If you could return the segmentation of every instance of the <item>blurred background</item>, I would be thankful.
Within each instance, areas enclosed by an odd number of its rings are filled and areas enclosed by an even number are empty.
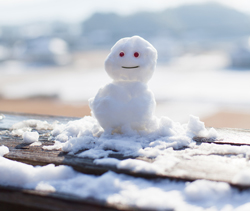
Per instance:
[[[121,38],[128,36],[138,35],[146,39],[154,45],[158,52],[158,65],[155,73],[149,84],[150,88],[154,93],[157,101],[156,116],[166,115],[175,121],[183,123],[187,121],[190,114],[198,116],[205,122],[206,126],[250,128],[250,0],[216,0],[212,1],[200,0],[128,0],[124,1],[108,0],[10,0],[0,0],[0,111],[22,112],[40,114],[83,117],[90,114],[88,99],[94,96],[100,87],[111,81],[104,69],[104,61],[114,43]]]

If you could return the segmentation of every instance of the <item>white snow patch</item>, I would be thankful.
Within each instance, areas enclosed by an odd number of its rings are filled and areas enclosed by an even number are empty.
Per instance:
[[[247,203],[241,206],[237,207],[234,211],[245,211],[250,210],[250,202],[248,203]],[[233,210],[232,208],[231,210]]]
[[[62,147],[62,143],[58,141],[55,141],[54,145],[44,146],[43,145],[43,149],[48,150],[60,150]]]
[[[5,154],[9,153],[9,148],[3,145],[1,146],[0,147],[0,156],[4,156]]]
[[[232,180],[232,183],[240,185],[248,185],[249,187],[250,183],[250,169],[245,169],[243,170],[242,170],[238,173],[236,174]]]
[[[46,121],[37,120],[33,119],[28,119],[30,120],[25,120],[21,122],[17,123],[12,126],[12,129],[21,129],[29,127],[39,130],[52,130],[57,123],[57,122],[52,123],[54,124],[50,124]]]
[[[191,183],[188,183],[186,187],[185,188],[185,192],[186,196],[189,200],[198,202],[203,201],[208,201],[208,199],[212,201],[219,201],[224,199],[222,198],[229,198],[231,194],[232,194],[230,185],[228,183],[220,182],[213,182],[206,180],[197,180]]]
[[[28,146],[41,146],[42,144],[43,143],[39,141],[35,141],[37,142],[34,142]]]
[[[105,158],[111,153],[113,152],[110,150],[105,151],[100,149],[101,150],[95,149],[89,149],[89,150],[82,152],[78,154],[77,155],[77,156],[82,157],[86,157],[90,158],[95,159],[103,157]]]
[[[222,142],[232,142],[241,144],[243,143],[250,144],[250,139],[249,134],[239,130],[240,131],[234,130],[228,130],[224,128],[218,130],[218,139],[222,139]]]
[[[24,132],[22,136],[23,136],[23,143],[27,143],[29,144],[34,142],[38,142],[39,137],[39,133],[37,132]]]
[[[208,130],[205,128],[205,124],[199,120],[199,117],[196,117],[191,115],[189,119],[187,127],[188,127],[187,133],[190,134],[191,134],[191,136],[205,137],[210,138],[216,138],[218,135],[215,129],[213,128],[212,128]]]
[[[44,181],[63,180],[70,178],[76,174],[77,173],[73,171],[71,167],[65,166],[55,166],[54,164],[50,164],[46,166],[40,167],[38,166],[36,167],[15,161],[9,160],[3,157],[0,157],[0,167],[1,171],[0,178],[0,184],[6,186],[10,186],[8,185],[14,186],[34,189],[40,181]]]
[[[50,192],[54,192],[57,190],[55,188],[47,183],[42,181],[43,182],[39,182],[35,188],[35,190],[42,191]]]
[[[94,162],[95,164],[100,165],[116,166],[121,162],[117,159],[115,158],[103,158],[101,159],[95,159]]]
[[[11,135],[15,136],[22,137],[25,132],[31,132],[32,128],[28,127],[25,127],[21,129],[14,129],[11,131]]]
[[[30,132],[33,130],[31,129],[42,130],[51,130],[56,126],[58,122],[54,122],[53,124],[50,124],[46,121],[37,120],[33,119],[28,119],[30,120],[25,120],[21,122],[14,124],[11,129],[12,129],[11,135],[16,136],[21,136],[26,132]]]
[[[233,155],[243,155],[247,157],[249,157],[250,153],[250,146],[235,146],[227,144],[220,145],[211,143],[202,143],[199,147],[193,146],[192,149],[186,149],[186,153],[190,155],[201,154],[199,155],[217,154],[228,155],[226,154]],[[232,140],[234,140],[233,138]]]
[[[148,180],[141,178],[135,178],[130,176],[108,172],[100,176],[89,175],[78,173],[68,166],[56,166],[51,164],[43,167],[36,167],[7,159],[0,156],[0,167],[1,171],[0,178],[0,184],[6,186],[12,186],[37,190],[69,194],[84,198],[93,198],[97,200],[102,200],[108,204],[120,204],[142,209],[163,210],[169,209],[180,210],[197,210],[201,211],[210,210],[236,210],[241,211],[249,209],[250,190],[239,191],[231,187],[226,183],[201,180],[187,183],[183,182],[174,182],[167,179]]]
[[[165,155],[160,155],[151,163],[141,160],[129,159],[123,160],[118,163],[117,166],[118,169],[127,169],[134,172],[141,173],[147,173],[160,174],[164,174],[165,171],[168,171],[177,164],[180,160],[172,155],[164,154]]]
[[[128,169],[134,172],[141,173],[146,173],[144,172],[151,173],[158,173],[159,171],[161,172],[163,171],[156,166],[152,164],[145,161],[139,160],[129,159],[127,159],[122,161],[116,166],[120,169]]]

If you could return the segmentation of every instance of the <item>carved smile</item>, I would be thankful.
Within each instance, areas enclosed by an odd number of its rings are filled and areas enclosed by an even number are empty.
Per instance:
[[[122,66],[122,68],[129,69],[139,68],[139,66],[135,66],[129,67]]]

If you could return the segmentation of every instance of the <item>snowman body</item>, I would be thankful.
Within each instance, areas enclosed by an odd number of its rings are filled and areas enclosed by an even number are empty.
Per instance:
[[[121,132],[125,128],[130,128],[134,130],[148,130],[153,117],[156,103],[153,93],[149,89],[147,85],[148,80],[152,77],[156,64],[157,52],[151,44],[139,36],[134,36],[130,38],[124,38],[118,41],[113,47],[105,62],[105,69],[108,74],[114,81],[100,89],[95,97],[89,100],[90,107],[92,111],[92,115],[96,118],[104,130],[109,130],[117,132]]]

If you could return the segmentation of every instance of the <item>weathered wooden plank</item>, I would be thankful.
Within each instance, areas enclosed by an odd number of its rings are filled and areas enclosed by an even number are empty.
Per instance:
[[[224,134],[225,134],[226,138],[228,136],[234,137],[234,140],[232,141],[227,141],[227,139],[219,139],[215,141],[202,137],[196,137],[192,138],[197,142],[200,142],[205,143],[203,142],[210,143],[220,144],[223,145],[228,144],[232,145],[239,146],[245,145],[250,146],[250,129],[232,128],[218,128],[216,129],[219,133]]]
[[[12,187],[8,187],[0,186],[0,210],[10,210],[14,211],[25,210],[35,210],[40,211],[38,210],[59,211],[63,210],[66,211],[73,211],[71,210],[78,211],[86,210],[93,211],[104,211],[125,210],[131,210],[133,209],[125,206],[117,205],[109,205],[102,201],[98,201],[91,198],[87,198],[83,199],[76,196],[70,195],[53,193],[42,191],[30,190]]]

